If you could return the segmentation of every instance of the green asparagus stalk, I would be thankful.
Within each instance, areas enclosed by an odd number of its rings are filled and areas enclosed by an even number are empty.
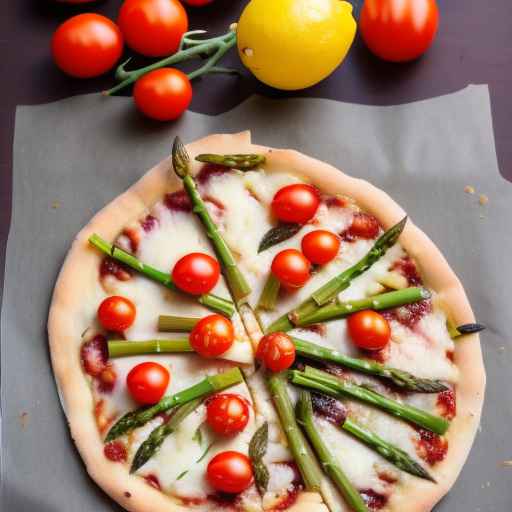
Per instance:
[[[172,152],[172,160],[175,173],[182,179],[184,188],[190,198],[193,205],[193,210],[200,219],[215,250],[217,256],[223,267],[223,272],[232,296],[237,306],[246,301],[246,297],[250,294],[251,289],[240,270],[231,251],[211,217],[200,195],[193,177],[190,175],[190,159],[185,147],[177,136],[174,141]]]
[[[427,299],[431,297],[430,293],[427,289],[418,287],[410,287],[356,300],[343,302],[337,301],[326,305],[318,309],[314,312],[302,318],[297,322],[297,326],[304,326],[338,319],[362,310],[370,309],[375,310],[382,310],[397,307]]]
[[[160,315],[158,319],[158,332],[190,332],[198,322],[199,322],[200,318],[185,317],[178,316],[164,315]]]
[[[321,463],[323,469],[335,484],[338,489],[351,509],[357,512],[369,512],[364,501],[358,491],[352,484],[343,471],[332,454],[332,450],[327,447],[316,428],[313,419],[313,411],[309,392],[305,391],[301,391],[296,408],[296,415],[298,423],[302,426]]]
[[[224,155],[214,154],[201,154],[195,157],[195,160],[205,163],[208,163],[222,166],[234,169],[242,170],[250,170],[265,163],[265,156],[261,154],[228,154]]]
[[[108,256],[124,264],[151,279],[174,291],[181,291],[173,284],[170,274],[158,270],[148,265],[143,263],[131,254],[115,246],[104,240],[98,234],[93,234],[89,239],[89,243]],[[231,317],[234,313],[234,306],[231,301],[211,294],[204,294],[197,298],[198,302],[210,309],[226,316]]]
[[[300,322],[302,318],[313,313],[321,306],[326,304],[336,298],[339,293],[350,286],[351,282],[367,270],[387,252],[397,241],[404,228],[407,221],[407,216],[397,224],[384,233],[375,243],[368,253],[357,263],[336,276],[317,290],[305,301],[296,308],[279,318],[268,327],[266,329],[266,333],[291,330],[296,323]]]
[[[268,276],[262,292],[257,305],[257,309],[271,311],[275,309],[276,304],[279,293],[280,287],[280,283],[271,271]]]
[[[407,391],[429,393],[437,393],[449,389],[443,383],[437,380],[418,378],[411,374],[405,371],[383,365],[377,362],[348,356],[336,350],[318,345],[295,337],[292,337],[296,349],[296,353],[303,357],[323,362],[329,361],[351,369],[360,372],[382,378],[390,381],[398,387]]]
[[[176,339],[172,340],[155,339],[151,340],[139,341],[113,340],[108,341],[108,352],[110,358],[148,354],[171,353],[181,353],[194,352],[190,344],[188,339]]]
[[[320,491],[321,474],[314,458],[314,455],[298,426],[294,414],[293,407],[288,394],[286,377],[284,373],[274,373],[267,376],[267,384],[279,417],[282,426],[287,438],[292,454],[302,476],[307,491]]]
[[[154,429],[146,440],[139,447],[135,455],[130,469],[130,473],[134,473],[141,467],[151,458],[157,453],[166,438],[176,430],[182,421],[200,405],[202,398],[198,398],[187,403],[177,408],[168,421]]]
[[[109,442],[145,424],[152,419],[158,414],[165,412],[175,407],[182,405],[198,398],[203,398],[211,394],[242,382],[243,378],[239,368],[234,368],[225,372],[204,378],[202,381],[173,395],[166,396],[153,406],[140,408],[127,413],[118,420],[112,427],[105,438],[105,442]]]
[[[442,435],[446,432],[449,426],[449,422],[445,419],[431,414],[408,404],[402,403],[387,397],[365,387],[339,379],[323,371],[310,367],[306,367],[305,371],[292,370],[289,375],[291,382],[297,385],[318,391],[336,398],[348,397],[369,404],[386,411],[394,416],[413,423],[437,434]]]

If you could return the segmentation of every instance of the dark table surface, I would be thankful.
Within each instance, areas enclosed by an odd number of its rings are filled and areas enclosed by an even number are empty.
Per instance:
[[[385,105],[414,101],[455,91],[471,83],[488,83],[490,87],[497,151],[502,175],[512,181],[512,146],[511,142],[512,106],[510,91],[512,84],[512,5],[509,0],[493,0],[486,2],[479,0],[438,0],[441,14],[440,30],[434,45],[424,57],[413,63],[397,65],[382,62],[371,56],[358,36],[344,64],[328,80],[310,89],[294,93],[276,91],[261,84],[247,72],[240,78],[229,76],[213,76],[195,82],[192,110],[212,114],[226,111],[254,93],[275,97],[300,96],[324,97],[343,101],[376,105]],[[112,84],[112,75],[84,81],[69,78],[57,70],[50,59],[49,42],[54,29],[67,17],[85,10],[93,10],[115,18],[122,0],[101,1],[85,6],[58,5],[50,0],[13,0],[1,3],[0,11],[1,84],[2,98],[0,105],[0,278],[3,282],[3,262],[10,218],[12,157],[11,151],[16,105],[48,102],[74,95],[99,91]],[[212,5],[199,9],[188,9],[191,29],[207,29],[214,34],[223,33],[231,23],[237,19],[247,0],[216,0]],[[225,60],[228,65],[242,67],[233,51]],[[354,0],[356,17],[362,1]],[[140,117],[141,126],[151,122]]]

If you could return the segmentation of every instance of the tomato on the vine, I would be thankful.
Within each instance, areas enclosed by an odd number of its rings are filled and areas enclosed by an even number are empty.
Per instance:
[[[194,327],[190,334],[189,339],[192,348],[200,355],[207,358],[217,357],[225,352],[232,346],[235,336],[233,324],[229,319],[217,314],[212,314],[201,319]]]
[[[138,403],[144,405],[149,405],[157,403],[164,395],[170,380],[170,374],[168,370],[160,364],[153,362],[145,362],[137,365],[131,369],[126,378],[127,383],[127,387],[133,399]]]
[[[220,266],[217,260],[207,254],[201,253],[190,253],[178,260],[175,265],[172,271],[172,277],[173,281],[177,287],[186,292],[195,295],[199,295],[208,293],[215,287],[220,275]]]
[[[402,62],[416,59],[426,51],[432,43],[437,31],[439,20],[438,8],[435,0],[365,0],[360,17],[359,26],[363,39],[370,50],[382,59],[395,62]]]
[[[183,34],[188,31],[188,19],[186,11],[178,0],[125,0],[119,12],[118,23],[125,38],[127,45],[140,54],[150,57],[162,57],[171,55],[177,51]]]
[[[216,433],[226,436],[236,434],[244,430],[249,420],[249,406],[247,400],[240,395],[229,393],[222,393],[214,396],[207,402],[207,423]]]
[[[107,330],[121,332],[129,328],[134,322],[136,315],[136,308],[132,301],[122,296],[110,296],[103,300],[98,309],[97,313],[100,324]]]
[[[277,254],[272,261],[271,270],[274,275],[282,285],[288,288],[298,288],[304,285],[310,278],[311,265],[308,259],[299,251],[295,249],[285,249]]]
[[[337,256],[340,246],[340,238],[332,232],[325,230],[315,230],[305,235],[301,242],[301,248],[303,253],[310,262],[314,264],[321,265],[328,263]]]
[[[61,24],[54,33],[51,44],[53,57],[56,64],[61,70],[70,75],[79,78],[88,78],[98,76],[106,72],[112,68],[121,56],[123,48],[123,38],[120,30],[114,22],[102,15],[91,13],[85,13],[70,18]]]
[[[296,354],[295,346],[290,336],[283,332],[275,332],[262,337],[259,343],[256,354],[256,358],[263,363],[265,367],[274,372],[279,372],[288,369],[294,363]]]
[[[309,221],[315,214],[320,203],[320,198],[318,190],[313,186],[305,184],[293,184],[284,187],[277,191],[273,198],[271,206],[273,214],[281,221],[291,223],[303,224]]]
[[[390,342],[391,332],[390,327],[388,322],[384,316],[373,310],[364,310],[350,315],[347,320],[347,327],[350,338],[357,347],[368,350],[379,350],[385,347]]]
[[[245,454],[235,451],[226,451],[218,454],[212,458],[207,467],[207,479],[211,486],[218,491],[229,493],[239,493],[245,490],[252,484],[253,478],[253,471],[251,461]]]

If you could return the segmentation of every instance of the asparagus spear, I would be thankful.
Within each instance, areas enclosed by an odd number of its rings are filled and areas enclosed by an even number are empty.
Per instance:
[[[158,270],[148,265],[143,263],[134,256],[102,239],[99,235],[93,234],[89,239],[89,243],[110,257],[124,264],[151,279],[174,291],[181,291],[173,284],[170,274]],[[211,294],[204,294],[197,298],[198,302],[208,308],[224,315],[230,317],[234,314],[234,306],[231,301]]]
[[[166,353],[179,353],[194,352],[190,344],[188,339],[177,339],[173,340],[153,339],[155,340],[136,341],[114,340],[108,341],[108,352],[110,358],[136,355]]]
[[[331,451],[323,441],[315,426],[313,419],[313,411],[309,392],[305,391],[301,391],[296,408],[296,414],[298,423],[302,426],[318,457],[324,470],[334,483],[351,509],[357,512],[369,512],[364,501],[359,493],[349,480],[337,462]]]
[[[280,288],[280,283],[271,271],[268,276],[262,292],[257,305],[257,309],[271,311],[275,308]]]
[[[105,438],[105,442],[109,442],[143,425],[159,414],[178,406],[189,402],[197,398],[201,398],[239,383],[243,380],[242,374],[238,368],[234,368],[223,373],[205,377],[202,381],[173,395],[166,396],[153,406],[140,408],[127,413],[118,420],[112,427]]]
[[[201,154],[195,157],[195,160],[202,162],[223,166],[234,169],[243,170],[250,170],[265,163],[265,156],[260,154],[229,154],[225,155],[213,154]]]
[[[158,330],[161,332],[190,332],[201,318],[190,318],[177,316],[165,315],[160,315],[158,319]]]
[[[153,430],[149,436],[139,447],[135,455],[130,469],[130,473],[134,473],[148,461],[152,457],[158,452],[166,437],[173,433],[178,427],[180,423],[200,405],[202,398],[197,398],[177,408],[169,420]]]
[[[178,177],[182,180],[184,188],[189,196],[193,205],[193,211],[197,214],[206,230],[207,234],[213,245],[218,258],[221,262],[226,280],[232,296],[237,306],[244,302],[251,291],[250,287],[239,269],[232,253],[211,217],[197,189],[194,179],[190,173],[190,159],[185,147],[178,136],[173,143],[172,154],[173,168]]]
[[[395,244],[403,230],[407,221],[407,216],[397,224],[384,233],[375,243],[368,253],[358,262],[354,265],[336,276],[317,290],[305,301],[300,305],[278,319],[266,328],[266,333],[281,331],[287,331],[293,328],[295,323],[300,321],[304,316],[309,315],[317,310],[321,306],[334,299],[338,294],[349,286],[352,280],[362,274],[367,270],[377,261]]]
[[[390,381],[397,386],[408,391],[430,393],[437,393],[448,389],[444,384],[436,380],[418,378],[411,374],[405,371],[383,365],[374,361],[350,357],[336,350],[318,345],[298,338],[292,337],[296,350],[297,354],[301,356],[323,362],[327,361],[332,362],[359,372],[372,375],[383,378]]]
[[[431,297],[430,293],[427,289],[418,287],[410,287],[356,300],[344,302],[338,301],[325,305],[309,315],[303,317],[297,322],[296,326],[304,326],[334,320],[345,317],[358,311],[369,309],[378,310],[382,310],[397,307],[427,299]]]
[[[444,418],[434,415],[410,405],[402,403],[387,397],[365,387],[341,380],[323,371],[310,367],[306,367],[305,371],[292,370],[289,375],[291,382],[297,385],[318,391],[336,398],[345,397],[353,398],[362,402],[367,403],[386,411],[394,416],[406,420],[435,433],[441,435],[445,433],[449,426],[449,422]]]
[[[312,451],[299,428],[296,421],[292,405],[286,387],[286,376],[282,373],[272,373],[267,376],[267,385],[269,389],[281,423],[285,433],[295,461],[302,476],[307,491],[320,491],[320,486],[321,476]]]

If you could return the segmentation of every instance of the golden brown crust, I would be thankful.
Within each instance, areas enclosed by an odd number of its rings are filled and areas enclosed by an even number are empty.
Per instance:
[[[72,436],[91,476],[111,497],[131,512],[164,512],[186,510],[169,497],[147,485],[141,478],[129,475],[125,466],[108,461],[103,454],[103,446],[93,414],[93,402],[89,386],[81,369],[79,357],[79,344],[82,332],[89,326],[90,318],[83,310],[83,298],[91,291],[91,283],[97,282],[97,272],[100,255],[88,246],[87,239],[94,232],[99,232],[105,239],[113,240],[127,223],[142,216],[165,192],[177,189],[181,185],[169,174],[170,161],[166,160],[151,170],[127,191],[101,210],[77,236],[66,259],[55,288],[48,323],[52,363],[65,408]],[[448,459],[436,466],[435,473],[441,483],[434,485],[415,479],[410,485],[393,493],[388,510],[396,511],[427,512],[449,490],[464,464],[479,424],[485,386],[485,375],[478,335],[472,335],[457,343],[455,357],[461,375],[457,390],[457,414],[447,435],[450,445]],[[251,152],[265,152],[267,156],[266,168],[269,172],[280,171],[293,172],[303,176],[321,189],[352,196],[362,208],[374,214],[386,228],[403,218],[404,212],[389,196],[366,182],[349,177],[327,164],[290,150],[275,150],[251,144],[249,131],[234,135],[213,135],[187,146],[192,156],[202,152],[232,153]],[[416,260],[427,285],[439,293],[454,321],[458,324],[473,322],[474,316],[461,284],[437,248],[419,229],[410,222],[401,238],[402,245]],[[316,493],[303,493],[293,508],[293,512],[324,512],[325,507]]]

